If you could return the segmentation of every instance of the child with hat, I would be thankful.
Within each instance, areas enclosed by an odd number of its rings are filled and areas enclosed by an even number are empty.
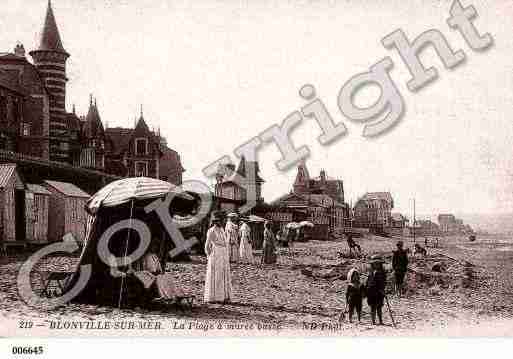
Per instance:
[[[376,325],[376,314],[378,318],[379,325],[383,325],[382,314],[382,308],[384,304],[386,280],[386,274],[383,267],[383,261],[380,256],[375,255],[371,257],[370,265],[371,263],[371,269],[368,276],[366,285],[367,291],[367,301],[371,311],[371,316],[372,324]]]

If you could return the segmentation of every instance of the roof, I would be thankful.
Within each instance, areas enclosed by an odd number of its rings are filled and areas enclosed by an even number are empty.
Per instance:
[[[5,163],[7,164],[0,164],[0,188],[4,188],[5,187],[15,171],[17,165],[9,163]]]
[[[229,164],[220,165],[218,169],[218,173],[224,174],[223,183],[227,183],[234,182],[232,177],[234,172],[245,179],[254,179],[256,183],[261,183],[266,182],[259,176],[259,166],[258,162],[254,161],[247,161],[243,155],[236,170],[235,169],[235,165]],[[222,171],[224,166],[228,171]],[[249,170],[252,174],[248,173]]]
[[[308,195],[305,195],[309,200],[311,202],[318,206],[330,207],[334,204],[334,200],[329,196],[325,194],[312,194]]]
[[[36,51],[53,51],[62,53],[67,54],[63,46],[57,25],[50,0],[49,0],[44,24],[43,29],[41,35],[39,47]]]
[[[104,128],[100,116],[96,101],[93,103],[91,96],[90,104],[83,131],[86,137],[89,138],[104,137]]]
[[[438,218],[454,218],[456,217],[452,214],[440,214],[439,213]]]
[[[393,203],[393,199],[391,193],[389,192],[368,192],[360,199],[363,200],[381,200],[386,201],[390,203]]]
[[[290,199],[295,198],[300,201],[302,201],[306,202],[307,200],[306,195],[299,194],[292,192],[283,195],[274,200],[269,204],[274,205],[278,205],[283,203],[281,202],[285,202]]]
[[[391,216],[394,221],[408,221],[408,219],[400,213],[392,213]]]
[[[181,164],[181,160],[179,154],[175,151],[166,146],[162,146],[163,155],[160,160],[160,166],[159,171],[161,175],[167,175],[171,173],[177,173],[175,172],[183,173],[185,170]]]
[[[61,182],[55,181],[45,180],[45,184],[49,185],[50,186],[56,190],[67,196],[72,197],[86,198],[90,198],[91,196],[73,184],[65,182]]]
[[[70,131],[80,131],[81,129],[81,124],[80,120],[75,113],[66,113],[66,123]]]
[[[310,181],[310,177],[305,161],[301,161],[299,165],[298,164],[296,179],[295,177],[294,185],[300,185],[308,183]]]
[[[27,182],[26,186],[28,191],[34,193],[34,194],[51,195],[51,192],[50,192],[45,188],[41,185],[33,184],[28,184]]]
[[[1,86],[19,94],[24,95],[25,95],[25,91],[19,85],[17,76],[12,72],[4,71],[0,69],[0,86]]]
[[[123,152],[123,151],[127,149],[129,144],[134,130],[132,129],[117,127],[113,128],[108,128],[105,130],[105,134],[108,140],[109,147],[108,150],[114,153],[119,154]]]

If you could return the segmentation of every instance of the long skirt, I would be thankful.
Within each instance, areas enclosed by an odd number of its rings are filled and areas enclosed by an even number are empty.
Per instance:
[[[230,244],[230,252],[229,254],[230,262],[238,262],[240,261],[239,254],[239,247],[238,243],[232,243],[234,244]]]
[[[266,264],[272,264],[276,263],[277,260],[274,246],[273,244],[268,242],[269,241],[264,241],[263,248],[263,262]]]
[[[226,302],[231,300],[232,294],[230,264],[228,260],[228,250],[226,247],[214,246],[213,251],[208,258],[205,284],[204,301],[209,303],[216,302]]]
[[[171,274],[167,273],[159,274],[154,274],[148,271],[135,272],[136,278],[142,283],[149,297],[157,298],[172,299],[183,295],[182,291],[175,287],[174,283],[174,279]]]
[[[240,262],[250,264],[254,263],[254,259],[253,254],[252,247],[248,240],[245,237],[241,238],[240,251]]]

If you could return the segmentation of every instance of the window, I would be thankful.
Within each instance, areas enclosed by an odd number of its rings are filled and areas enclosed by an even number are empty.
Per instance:
[[[148,154],[148,148],[147,150],[148,140],[145,138],[139,138],[135,140],[136,154],[137,155],[144,155]]]
[[[66,142],[60,142],[60,143],[59,147],[61,151],[68,151],[69,149],[69,144]]]
[[[0,122],[7,122],[7,101],[6,97],[2,96],[1,98],[0,96]]]
[[[147,162],[135,162],[135,176],[138,177],[147,177],[148,175],[148,173]]]
[[[21,132],[22,136],[30,136],[30,124],[28,123],[22,122],[21,125]]]
[[[16,121],[17,122],[20,118],[20,105],[17,99],[14,99],[12,105],[12,112],[14,121]]]

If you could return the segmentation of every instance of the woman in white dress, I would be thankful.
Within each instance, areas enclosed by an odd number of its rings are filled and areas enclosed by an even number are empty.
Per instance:
[[[229,259],[229,250],[226,235],[222,225],[222,213],[214,213],[212,221],[213,225],[208,231],[205,246],[205,251],[208,257],[204,296],[205,303],[226,303],[230,302],[232,294],[230,266]]]
[[[254,263],[254,259],[253,254],[251,242],[251,231],[250,227],[247,222],[247,219],[242,219],[242,224],[240,228],[240,261],[243,263],[250,264]]]
[[[229,258],[230,262],[239,262],[239,226],[237,225],[238,217],[237,213],[230,213],[228,216],[228,220],[225,227],[225,232],[227,237],[227,241],[229,248]]]

